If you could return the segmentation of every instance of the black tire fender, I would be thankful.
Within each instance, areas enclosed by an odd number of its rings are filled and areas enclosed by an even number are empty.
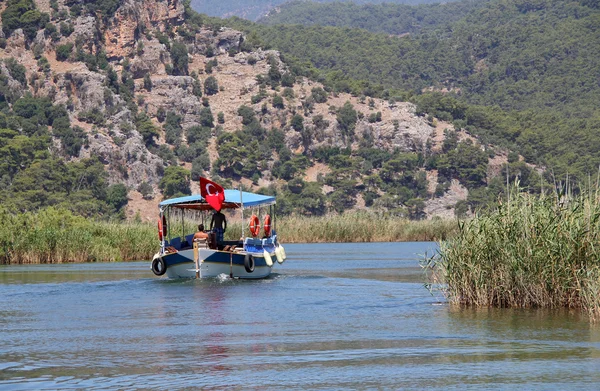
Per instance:
[[[246,272],[251,273],[254,271],[255,266],[254,257],[250,254],[246,254],[244,260],[244,265]]]
[[[163,258],[161,257],[157,257],[153,259],[151,267],[153,273],[157,276],[161,276],[165,274],[166,272],[167,267],[165,262]]]

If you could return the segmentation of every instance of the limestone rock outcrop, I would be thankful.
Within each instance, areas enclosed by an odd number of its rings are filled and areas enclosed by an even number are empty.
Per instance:
[[[142,0],[125,0],[109,23],[104,33],[104,37],[106,54],[109,59],[120,59],[129,56],[134,52],[137,39],[143,30],[150,30],[157,29],[163,32],[167,25],[174,25],[182,23],[184,19],[184,5],[182,0],[166,0],[162,1]]]

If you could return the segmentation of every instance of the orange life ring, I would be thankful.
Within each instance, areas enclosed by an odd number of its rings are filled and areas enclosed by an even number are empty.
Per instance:
[[[266,237],[270,237],[271,231],[271,219],[270,215],[267,214],[264,219],[264,233]]]
[[[258,218],[256,215],[252,215],[250,219],[250,226],[249,226],[252,236],[255,237],[259,234],[260,230],[260,223]]]
[[[161,220],[161,218],[158,219],[158,232],[159,240],[162,241],[166,237],[167,231],[167,227],[166,218],[164,215]]]

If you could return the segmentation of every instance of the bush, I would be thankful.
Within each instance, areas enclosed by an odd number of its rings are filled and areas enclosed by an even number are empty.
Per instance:
[[[295,98],[295,94],[293,89],[289,87],[286,87],[283,91],[282,96],[288,99],[292,99]]]
[[[204,87],[204,91],[206,95],[213,95],[218,93],[219,92],[219,88],[218,83],[216,78],[212,76],[210,76],[205,80]]]
[[[210,157],[205,153],[193,160],[192,164],[191,179],[195,181],[199,180],[200,176],[209,171],[210,169]]]
[[[25,88],[27,85],[26,72],[26,68],[22,65],[17,62],[17,60],[11,57],[4,61],[7,68],[11,77],[21,83]]]
[[[213,70],[213,67],[216,67],[218,64],[217,60],[215,59],[208,61],[205,66],[205,72],[208,74],[212,74]]]
[[[379,122],[382,120],[382,116],[381,112],[376,112],[378,113],[373,113],[369,115],[368,119],[369,123],[372,123]]]
[[[200,98],[202,97],[202,85],[200,81],[198,80],[194,80],[192,90],[192,94],[197,97]]]
[[[181,76],[188,74],[188,67],[189,61],[187,48],[185,44],[178,42],[174,42],[171,48],[170,52],[173,65],[173,69],[172,74]]]
[[[295,131],[300,132],[303,130],[304,130],[304,120],[302,116],[297,114],[292,117],[291,124],[292,127]]]
[[[198,142],[205,144],[211,136],[211,129],[207,127],[194,126],[186,129],[186,134],[187,144],[191,145]]]
[[[319,87],[316,87],[311,90],[312,94],[312,97],[316,103],[324,103],[326,102],[328,98],[328,94],[327,93],[323,88]]]
[[[64,151],[67,156],[78,157],[80,153],[81,148],[87,141],[87,136],[85,132],[82,128],[78,126],[62,128],[55,126],[53,129],[53,134],[60,139]],[[55,121],[56,124],[58,121]]]
[[[251,123],[255,118],[255,114],[253,109],[250,107],[243,105],[238,108],[237,114],[242,117],[242,123],[243,125],[247,125]]]
[[[293,87],[293,86],[295,82],[295,78],[290,72],[283,74],[281,81],[281,85],[284,87]]]
[[[146,73],[144,76],[143,81],[144,89],[146,89],[149,93],[152,89],[153,85],[152,86],[152,81],[149,73]]]
[[[105,116],[97,107],[95,107],[88,111],[80,111],[78,114],[78,120],[84,122],[93,124],[101,126],[104,126],[106,121]]]
[[[57,61],[66,61],[70,56],[72,52],[73,47],[73,43],[68,43],[66,44],[57,46],[56,51],[56,57]]]
[[[358,117],[357,113],[352,104],[348,100],[344,105],[338,112],[336,117],[343,136],[347,137],[353,134],[356,124]]]
[[[142,194],[142,197],[146,200],[151,200],[153,197],[153,189],[151,185],[148,182],[144,181],[139,185],[137,190]]]
[[[117,211],[121,210],[128,203],[127,188],[122,184],[116,184],[108,187],[106,200],[108,204],[112,206]]]
[[[273,101],[272,103],[274,108],[283,109],[284,107],[284,101],[282,97],[278,95],[274,95],[273,97]]]
[[[151,146],[155,144],[155,140],[154,139],[159,137],[159,132],[150,119],[145,113],[142,113],[136,117],[136,127],[138,131],[142,137],[146,146]]]
[[[70,23],[68,24],[64,22],[61,22],[60,25],[60,33],[65,37],[67,37],[71,35],[74,31],[74,26]]]
[[[201,126],[212,128],[214,127],[214,118],[211,110],[210,107],[203,107],[200,112],[199,118]]]
[[[168,112],[166,118],[164,126],[165,136],[165,140],[168,144],[175,145],[179,145],[181,142],[181,134],[183,129],[181,125],[182,117],[178,115],[173,112]]]
[[[176,166],[169,166],[164,170],[164,175],[159,184],[159,187],[162,191],[165,198],[182,196],[191,194],[190,183],[190,172],[182,167]]]

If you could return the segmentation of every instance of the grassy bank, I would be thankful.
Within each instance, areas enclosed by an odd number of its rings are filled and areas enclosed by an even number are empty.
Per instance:
[[[34,213],[29,213],[16,215],[0,208],[0,218],[3,223],[0,227],[0,264],[90,262],[122,261],[150,259],[158,249],[157,229],[154,224],[118,223],[100,222],[73,215],[67,211],[50,208]],[[452,235],[456,230],[457,226],[455,221],[436,220],[432,221],[412,221],[363,213],[311,218],[305,217],[287,217],[278,219],[276,223],[279,237],[283,243],[339,242],[408,241],[442,240]],[[225,238],[231,240],[239,238],[242,230],[241,223],[230,223]],[[186,224],[187,232],[192,232],[196,223],[191,221]]]
[[[28,213],[16,215],[0,208],[0,264],[83,262],[94,261],[99,262],[129,260],[150,259],[157,249],[157,230],[153,225],[99,222],[74,215],[67,211],[50,208],[34,213]]]
[[[324,242],[383,242],[406,241],[427,241],[444,240],[454,234],[458,228],[455,220],[442,220],[412,221],[400,218],[366,213],[346,213],[348,214],[319,217],[311,217],[291,216],[277,220],[278,235],[285,243]]]
[[[431,260],[430,265],[438,282],[444,283],[444,290],[450,302],[467,305],[505,307],[584,308],[596,319],[600,314],[600,194],[596,191],[573,197],[564,197],[554,194],[537,197],[521,193],[514,193],[510,202],[500,203],[496,211],[460,224],[459,232],[451,240],[442,243],[439,257]]]

